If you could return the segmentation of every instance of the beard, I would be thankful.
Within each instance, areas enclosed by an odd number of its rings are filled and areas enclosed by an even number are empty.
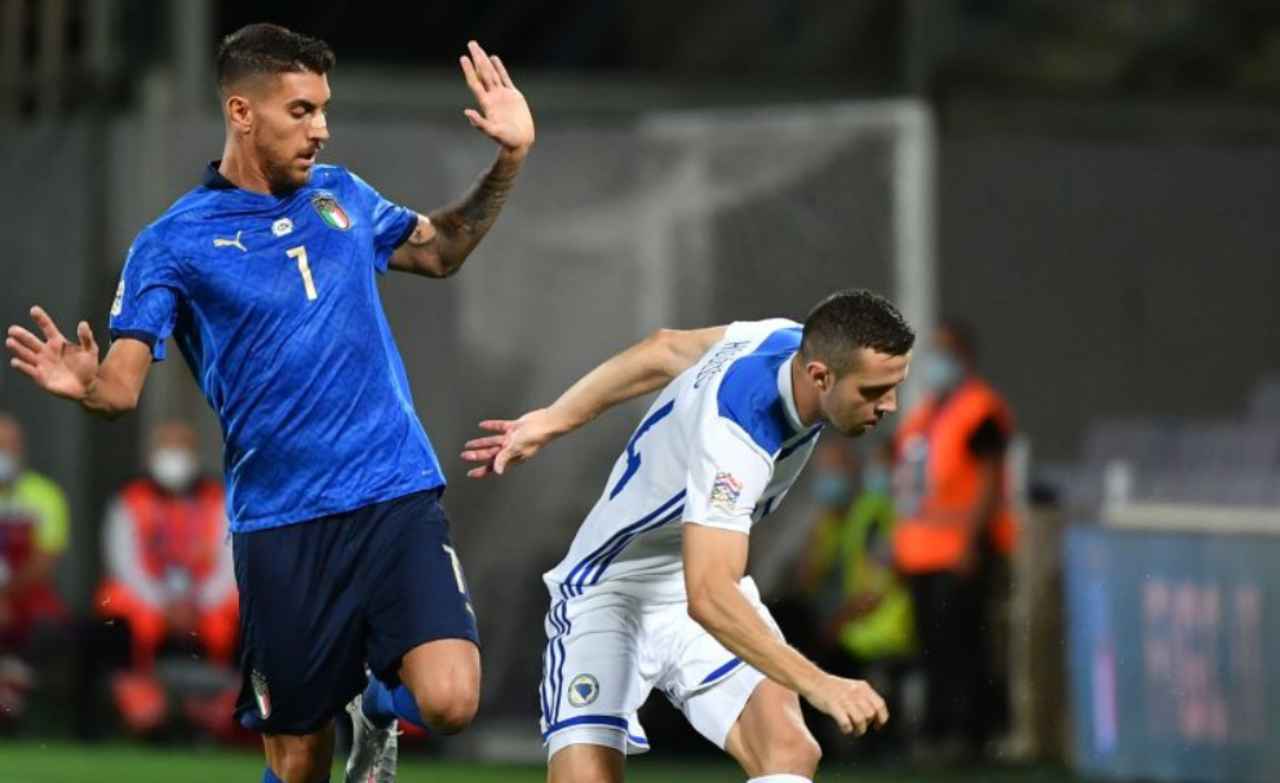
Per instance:
[[[260,146],[258,150],[259,159],[263,161],[263,172],[272,193],[277,196],[285,195],[306,185],[310,177],[310,169],[301,169],[295,165],[295,156],[265,147]]]
[[[265,173],[272,192],[277,195],[285,195],[306,185],[309,180],[310,170],[300,172],[297,168],[289,164],[270,163],[265,168]]]

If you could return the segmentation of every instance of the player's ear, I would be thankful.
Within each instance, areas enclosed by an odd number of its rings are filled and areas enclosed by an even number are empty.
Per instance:
[[[244,134],[251,130],[253,122],[253,108],[247,97],[239,93],[224,93],[224,101],[223,108],[231,127],[238,132]]]
[[[815,387],[820,391],[825,393],[829,391],[834,382],[834,375],[825,363],[817,360],[811,360],[806,365],[805,369]]]

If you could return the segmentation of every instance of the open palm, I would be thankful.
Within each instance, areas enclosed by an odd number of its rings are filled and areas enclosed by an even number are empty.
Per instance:
[[[468,43],[469,56],[463,55],[460,60],[466,81],[480,109],[466,109],[464,113],[473,125],[508,150],[524,153],[533,144],[535,133],[534,122],[527,102],[523,95],[514,85],[504,65],[497,56],[489,56],[475,41]]]
[[[55,395],[75,400],[83,399],[96,376],[99,364],[99,349],[89,325],[83,321],[78,325],[77,342],[68,341],[43,309],[38,306],[31,308],[31,316],[44,335],[43,340],[25,328],[15,325],[9,327],[5,344],[11,355],[10,364],[30,377],[43,389]]]

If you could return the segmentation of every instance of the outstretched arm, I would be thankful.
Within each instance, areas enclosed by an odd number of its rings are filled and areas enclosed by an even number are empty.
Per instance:
[[[478,103],[480,110],[468,109],[464,112],[470,123],[500,145],[496,160],[466,194],[457,202],[418,218],[417,226],[408,239],[391,256],[389,268],[431,277],[446,277],[456,272],[496,221],[534,140],[535,130],[528,104],[514,84],[499,57],[487,55],[476,42],[469,42],[470,56],[461,57],[461,65],[467,83]]]
[[[37,305],[31,309],[31,316],[43,335],[42,339],[21,326],[10,325],[5,343],[11,355],[10,365],[33,379],[42,389],[54,395],[79,402],[86,410],[106,418],[114,418],[135,408],[152,361],[151,349],[145,342],[124,337],[113,343],[104,361],[99,362],[99,348],[87,322],[81,321],[78,326],[76,342],[68,341],[45,311]]]
[[[794,691],[837,722],[844,733],[863,734],[871,725],[882,726],[889,719],[884,700],[864,681],[842,678],[826,673],[775,633],[758,613],[739,586],[745,572],[748,552],[748,536],[742,532],[688,522],[683,525],[683,556],[689,615],[727,649],[780,685]]]
[[[611,407],[660,388],[696,362],[710,347],[723,338],[726,328],[721,326],[695,330],[659,330],[649,337],[606,361],[578,380],[549,407],[529,412],[515,420],[487,420],[480,423],[481,428],[500,434],[473,439],[466,444],[461,456],[464,460],[479,464],[466,474],[473,478],[482,478],[494,473],[501,475],[509,464],[517,464],[533,457],[547,443],[584,425]]]

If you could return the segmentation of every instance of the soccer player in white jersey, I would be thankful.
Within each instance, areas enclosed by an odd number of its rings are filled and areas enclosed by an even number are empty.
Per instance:
[[[481,422],[493,434],[469,441],[462,457],[478,465],[467,474],[478,479],[530,458],[551,440],[578,428],[614,404],[665,386],[625,445],[600,497],[580,528],[565,559],[544,577],[551,594],[541,690],[542,727],[552,783],[622,780],[625,755],[649,748],[635,713],[656,686],[702,735],[735,757],[752,781],[810,781],[821,753],[802,720],[798,696],[833,718],[845,733],[860,733],[889,719],[884,701],[867,683],[826,674],[783,640],[745,570],[751,527],[777,507],[800,473],[823,429],[857,437],[897,408],[897,387],[906,378],[914,334],[893,305],[873,292],[854,290],[835,293],[816,306],[803,325],[781,318],[691,331],[662,331],[595,368],[550,406],[511,420]]]

